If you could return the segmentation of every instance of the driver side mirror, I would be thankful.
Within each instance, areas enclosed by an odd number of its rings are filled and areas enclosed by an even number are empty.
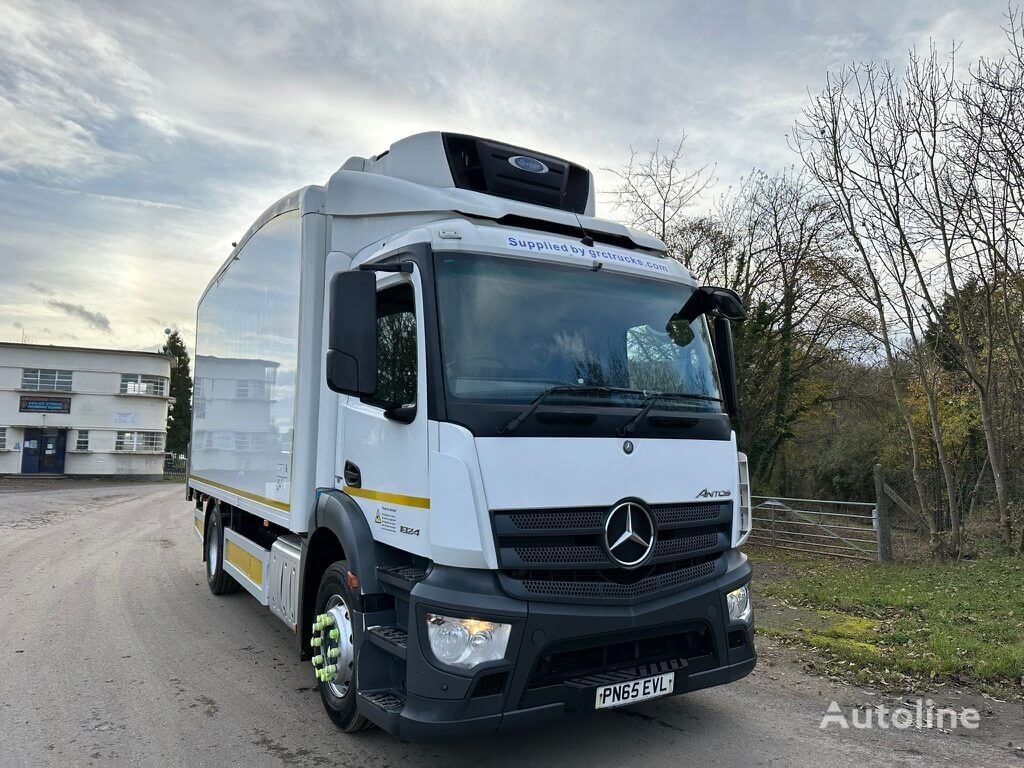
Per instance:
[[[360,397],[372,395],[376,391],[378,367],[377,301],[376,278],[374,273],[369,271],[338,272],[332,279],[329,288],[329,301],[328,350],[326,356],[326,381],[329,388],[336,392]]]
[[[738,394],[734,346],[731,324],[728,318],[717,316],[713,318],[714,338],[713,344],[720,376],[723,398],[726,411],[730,416],[735,417],[738,413]]]
[[[691,323],[703,314],[712,317],[714,333],[714,349],[722,387],[724,404],[727,414],[735,417],[738,412],[738,397],[734,345],[730,321],[745,320],[747,315],[739,295],[731,289],[719,287],[703,286],[694,291],[681,308],[670,319],[666,329],[670,334],[681,325]]]
[[[701,315],[706,314],[716,318],[723,318],[727,320],[745,320],[747,315],[739,295],[734,291],[727,288],[707,286],[697,288],[674,317],[691,322]]]

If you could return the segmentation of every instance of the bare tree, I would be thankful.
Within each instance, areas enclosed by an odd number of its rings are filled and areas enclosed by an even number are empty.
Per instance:
[[[619,185],[611,192],[616,208],[623,211],[632,225],[650,232],[664,241],[673,225],[679,222],[688,208],[693,205],[714,182],[714,165],[705,164],[695,169],[688,169],[684,162],[684,149],[687,138],[685,132],[672,149],[663,152],[659,141],[650,152],[641,153],[631,148],[628,163],[617,169],[604,169],[619,179]]]
[[[949,460],[936,398],[936,347],[925,343],[922,331],[935,328],[947,356],[970,379],[976,394],[996,496],[1001,533],[1007,545],[1013,540],[1003,465],[1003,442],[997,421],[994,384],[996,368],[996,300],[999,293],[999,271],[985,268],[1007,251],[1006,190],[997,175],[985,173],[986,160],[994,155],[986,145],[986,99],[975,87],[976,119],[971,120],[970,91],[957,77],[953,55],[941,60],[933,46],[924,57],[911,52],[904,75],[873,64],[849,67],[832,79],[795,127],[794,143],[807,165],[837,206],[864,262],[872,287],[871,303],[878,314],[897,401],[902,398],[895,376],[900,355],[910,360],[927,399],[933,446],[945,481],[948,512],[956,549],[960,549],[957,482]],[[918,468],[914,471],[922,511],[926,500]],[[913,426],[904,413],[914,443]]]
[[[963,119],[957,127],[960,147],[968,148],[966,161],[977,165],[976,178],[971,186],[967,213],[969,245],[964,263],[971,285],[982,287],[985,343],[981,350],[985,386],[990,399],[998,397],[1000,384],[1006,389],[1024,388],[1024,267],[1024,91],[1024,14],[1011,6],[1007,13],[1004,29],[1009,49],[1004,56],[980,59],[971,69],[969,82],[961,88]],[[997,496],[1006,496],[1003,466],[993,466]],[[1004,335],[1008,354],[1005,360],[997,359],[996,329]],[[1012,369],[1013,380],[1000,382],[996,368],[1005,364]],[[1017,550],[1024,554],[1024,528],[1022,524]],[[1002,522],[1004,540],[1010,537],[1008,516]]]
[[[914,303],[905,282],[910,272],[906,264],[917,256],[904,217],[903,180],[916,177],[905,134],[898,130],[904,104],[896,92],[897,75],[889,68],[870,64],[850,67],[829,78],[824,92],[815,98],[795,127],[793,141],[805,164],[839,212],[863,266],[864,284],[853,284],[862,299],[876,313],[878,337],[884,353],[895,403],[908,432],[912,475],[918,503],[918,514],[929,530],[932,553],[939,555],[941,547],[936,520],[926,513],[928,496],[922,470],[918,430],[904,395],[901,340],[910,337],[909,349],[920,351],[920,344],[911,330],[917,328]],[[918,354],[914,371],[928,396],[933,444],[942,446],[941,428],[935,418],[935,400]]]

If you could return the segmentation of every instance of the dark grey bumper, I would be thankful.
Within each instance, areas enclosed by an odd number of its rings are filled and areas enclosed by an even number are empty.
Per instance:
[[[673,670],[676,674],[673,695],[731,682],[749,674],[756,662],[752,625],[728,622],[724,594],[749,581],[752,568],[742,552],[725,552],[726,566],[723,576],[682,591],[634,605],[585,605],[519,601],[503,595],[494,573],[437,567],[409,593],[409,626],[403,685],[406,701],[401,711],[385,712],[360,700],[360,711],[375,723],[406,740],[421,741],[494,732],[503,729],[533,726],[563,713],[594,709],[595,690],[601,684]],[[483,665],[468,674],[447,669],[433,659],[423,628],[427,612],[511,622],[513,627],[505,660]]]

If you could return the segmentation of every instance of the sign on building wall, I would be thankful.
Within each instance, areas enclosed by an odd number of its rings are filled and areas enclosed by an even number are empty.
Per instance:
[[[55,397],[21,396],[20,399],[19,411],[30,413],[45,413],[70,414],[71,399],[66,397]]]

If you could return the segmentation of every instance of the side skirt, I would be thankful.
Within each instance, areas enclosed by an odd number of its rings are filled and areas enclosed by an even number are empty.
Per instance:
[[[267,577],[270,553],[250,540],[229,529],[224,529],[224,569],[263,605],[268,605],[267,584]]]

